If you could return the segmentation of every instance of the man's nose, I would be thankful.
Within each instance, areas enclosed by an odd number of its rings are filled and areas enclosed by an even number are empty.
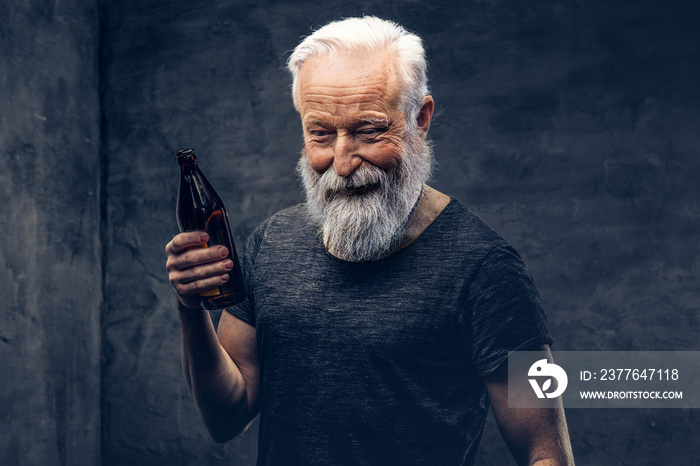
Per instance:
[[[335,144],[333,166],[334,170],[338,176],[344,177],[350,174],[363,162],[358,152],[360,146],[351,134],[342,133],[337,136]]]

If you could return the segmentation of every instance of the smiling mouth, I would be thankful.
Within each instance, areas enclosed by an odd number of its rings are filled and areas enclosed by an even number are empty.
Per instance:
[[[340,193],[347,196],[351,196],[362,195],[372,191],[379,188],[379,184],[368,184],[360,186],[351,186],[340,189]]]
[[[345,186],[333,189],[329,189],[324,192],[324,198],[327,203],[339,198],[349,198],[362,196],[378,190],[380,189],[380,183],[376,182],[377,183],[370,183],[357,186]]]

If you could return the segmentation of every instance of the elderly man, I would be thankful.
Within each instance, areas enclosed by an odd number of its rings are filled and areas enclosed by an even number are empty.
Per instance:
[[[550,339],[536,289],[517,253],[461,203],[427,186],[433,158],[426,137],[435,105],[427,89],[426,66],[421,39],[393,23],[369,16],[330,23],[305,39],[290,57],[294,102],[303,122],[304,149],[298,165],[308,202],[279,212],[259,226],[247,241],[241,257],[247,288],[246,300],[222,314],[217,335],[207,312],[200,308],[197,293],[223,283],[232,264],[224,247],[196,248],[208,239],[203,232],[179,233],[166,247],[169,276],[177,294],[183,334],[183,356],[186,381],[213,439],[224,442],[243,432],[260,411],[258,465],[473,465],[490,403],[506,441],[518,463],[544,465],[573,464],[563,410],[507,408],[507,375],[503,364],[510,349],[539,349],[547,356]]]

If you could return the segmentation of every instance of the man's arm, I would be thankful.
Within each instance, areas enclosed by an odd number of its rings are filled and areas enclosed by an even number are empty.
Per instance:
[[[507,364],[503,364],[493,373],[483,379],[491,402],[496,420],[503,437],[518,465],[541,466],[574,466],[574,461],[563,408],[560,401],[558,408],[508,408],[508,373]],[[543,352],[542,358],[552,359],[549,347],[546,345],[539,349]],[[523,382],[527,384],[527,379],[523,376]]]
[[[215,442],[224,442],[244,432],[258,413],[259,369],[255,328],[226,312],[222,313],[217,334],[208,312],[199,306],[198,292],[217,286],[227,280],[231,264],[225,247],[200,248],[206,240],[206,235],[198,232],[178,234],[166,247],[167,265],[170,280],[177,294],[182,333],[182,356],[185,381],[196,403],[204,422]]]

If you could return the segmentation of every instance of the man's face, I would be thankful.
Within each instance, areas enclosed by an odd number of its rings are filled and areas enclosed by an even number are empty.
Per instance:
[[[397,249],[407,221],[429,176],[432,160],[430,150],[424,139],[427,127],[410,130],[399,104],[400,89],[392,59],[388,56],[345,56],[317,57],[304,64],[300,72],[299,108],[304,130],[305,149],[299,162],[298,169],[304,183],[309,211],[317,222],[326,248],[337,257],[350,261],[364,261],[382,258]]]
[[[361,54],[316,57],[307,61],[300,70],[299,104],[304,134],[305,150],[312,168],[321,175],[332,166],[338,176],[346,177],[362,164],[370,164],[388,171],[399,162],[404,144],[406,123],[404,114],[399,107],[400,86],[397,80],[393,57],[387,53],[370,55]]]

